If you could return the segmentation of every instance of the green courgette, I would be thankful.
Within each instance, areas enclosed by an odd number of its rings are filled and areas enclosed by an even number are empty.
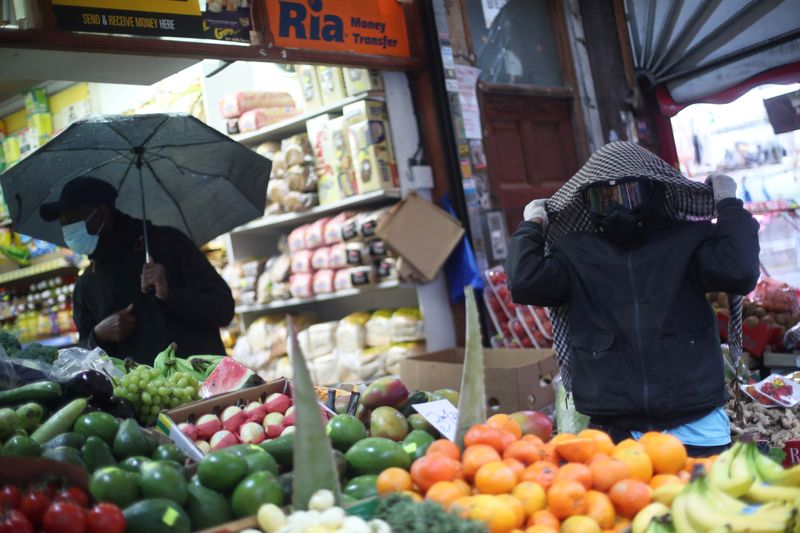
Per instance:
[[[43,444],[60,434],[70,431],[75,421],[84,411],[88,403],[86,399],[80,398],[72,401],[55,413],[31,435],[32,439],[41,444]]]
[[[28,402],[47,402],[56,400],[62,397],[62,389],[60,383],[49,381],[42,381],[25,385],[12,389],[4,391],[0,391],[0,405],[5,405]]]

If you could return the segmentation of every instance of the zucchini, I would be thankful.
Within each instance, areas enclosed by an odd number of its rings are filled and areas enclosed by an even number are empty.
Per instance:
[[[88,403],[86,399],[80,398],[72,401],[55,413],[41,426],[31,435],[32,439],[41,444],[43,444],[60,434],[70,431],[75,421],[84,411]]]
[[[47,402],[56,400],[62,397],[62,389],[59,383],[51,381],[42,381],[25,385],[12,389],[4,391],[0,391],[0,404],[3,405],[28,402]]]

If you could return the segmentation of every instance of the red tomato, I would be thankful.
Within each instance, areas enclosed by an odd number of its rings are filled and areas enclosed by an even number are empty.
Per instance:
[[[42,490],[32,489],[25,493],[20,502],[20,510],[30,521],[35,526],[42,524],[42,519],[45,513],[51,505],[51,499]]]
[[[125,529],[125,518],[123,513],[116,505],[108,503],[100,503],[93,508],[87,515],[87,526],[86,533],[124,533]]]
[[[43,519],[43,528],[45,533],[84,533],[86,526],[86,514],[85,510],[75,503],[66,501],[61,501],[53,504],[46,512]]]
[[[43,491],[51,500],[55,498],[56,494],[62,489],[62,485],[59,481],[51,480],[44,485],[42,489]]]
[[[19,509],[21,499],[21,495],[19,490],[16,486],[10,485],[5,485],[0,491],[0,509]]]
[[[10,509],[0,516],[0,533],[35,533],[35,530],[33,526],[26,516],[21,511]]]
[[[89,499],[84,491],[77,487],[69,487],[60,491],[56,497],[56,501],[67,501],[75,503],[84,508],[88,508],[89,503]]]

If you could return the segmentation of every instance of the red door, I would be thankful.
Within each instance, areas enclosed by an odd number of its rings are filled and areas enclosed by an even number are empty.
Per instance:
[[[482,116],[485,132],[484,140],[487,159],[490,185],[499,207],[504,210],[509,230],[513,232],[522,220],[524,206],[535,198],[548,198],[579,169],[575,137],[572,124],[573,101],[571,97],[556,97],[495,91],[490,89],[481,92]]]

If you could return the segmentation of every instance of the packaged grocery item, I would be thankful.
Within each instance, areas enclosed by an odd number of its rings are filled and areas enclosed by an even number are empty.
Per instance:
[[[318,195],[315,193],[303,193],[295,191],[289,191],[284,198],[283,202],[283,206],[286,211],[291,212],[304,211],[318,205]]]
[[[312,268],[316,270],[330,269],[330,247],[321,247],[315,250],[314,250],[311,261]]]
[[[385,345],[368,348],[363,351],[358,372],[360,380],[365,381],[375,379],[384,375],[384,367],[385,355],[391,346]]]
[[[271,281],[274,283],[278,283],[287,281],[291,273],[291,256],[288,254],[281,254],[270,259],[267,264],[266,268],[270,275]]]
[[[351,153],[348,142],[348,135],[345,121],[343,116],[329,121],[326,126],[330,140],[328,147],[329,153],[325,153],[325,161],[331,165],[333,174],[336,176],[342,196],[347,197],[352,196],[358,193],[357,186],[352,164]]]
[[[274,152],[272,160],[272,166],[271,170],[270,179],[280,179],[284,177],[286,172],[287,168],[285,157],[283,153],[279,151]]]
[[[418,308],[400,308],[393,313],[390,319],[389,324],[390,331],[389,334],[392,342],[404,342],[415,341],[424,339],[424,324],[421,312]]]
[[[324,114],[317,117],[310,119],[306,122],[306,129],[309,145],[319,174],[324,174],[332,171],[332,162],[329,158],[333,156],[333,151],[328,124],[334,117],[329,114]]]
[[[289,299],[292,295],[290,289],[290,282],[273,282],[271,288],[271,296],[273,300],[282,300]]]
[[[306,248],[311,250],[319,247],[324,244],[324,239],[323,234],[325,226],[331,218],[327,217],[323,217],[306,226],[304,237]]]
[[[320,270],[314,273],[313,280],[313,290],[314,294],[328,294],[334,292],[334,282],[335,272],[330,269],[323,269],[325,270]]]
[[[239,125],[239,119],[226,119],[226,132],[230,135],[240,134]]]
[[[365,325],[370,318],[370,314],[365,312],[357,312],[349,315],[341,320],[336,331],[336,343],[337,349],[341,352],[354,352],[362,349],[366,347],[366,332]]]
[[[313,163],[313,152],[310,144],[308,135],[304,133],[295,135],[285,139],[281,143],[281,150],[283,153],[286,161],[287,167],[309,163]]]
[[[272,281],[269,273],[265,272],[258,278],[257,289],[256,303],[261,304],[269,303],[272,299],[271,291],[272,287]]]
[[[266,126],[292,117],[297,115],[297,110],[292,106],[278,107],[260,108],[252,109],[243,113],[238,120],[238,129],[239,133],[246,133],[258,130]]]
[[[425,342],[405,342],[393,344],[384,354],[384,372],[388,375],[396,375],[400,373],[400,364],[406,358],[425,353],[426,347]]]
[[[348,96],[354,96],[371,91],[379,91],[383,90],[381,75],[379,71],[371,69],[367,69],[347,68],[343,68],[346,91]]]
[[[345,244],[347,260],[347,264],[353,266],[361,266],[367,263],[369,255],[369,248],[365,243],[357,241],[351,242]]]
[[[271,160],[273,160],[276,153],[280,151],[280,143],[267,141],[260,144],[256,147],[256,151],[258,154]]]
[[[365,325],[366,331],[366,342],[369,347],[383,346],[391,344],[391,320],[393,311],[384,309],[375,311]]]
[[[44,88],[34,88],[23,93],[25,111],[26,115],[30,115],[38,113],[49,113],[50,109],[46,89]]]
[[[368,249],[369,255],[371,259],[376,260],[381,259],[387,257],[389,253],[384,241],[379,239],[375,239],[370,241],[366,243]]]
[[[365,239],[375,238],[375,231],[377,227],[389,214],[391,207],[386,207],[372,212],[362,213],[357,220],[358,228],[358,232],[361,237]]]
[[[335,335],[338,323],[334,321],[325,323],[311,325],[308,329],[309,333],[309,356],[313,358],[322,356],[331,352],[336,348],[336,342]]]
[[[297,337],[299,346],[303,354],[310,354],[311,349],[310,346],[310,338],[309,331],[308,327],[298,332]]]
[[[309,250],[299,250],[292,253],[291,258],[291,269],[292,273],[308,273],[313,271],[311,263],[312,252]]]
[[[274,203],[280,205],[282,205],[285,200],[286,196],[289,192],[289,188],[286,180],[284,179],[273,178],[268,181],[267,190],[267,198],[270,203]]]
[[[320,205],[327,205],[336,203],[341,201],[344,197],[341,190],[337,176],[332,172],[317,175],[317,189],[319,197],[319,201]]]
[[[292,297],[300,299],[309,298],[313,296],[313,276],[309,273],[297,273],[299,274],[294,274],[290,277],[289,288]]]
[[[311,361],[309,369],[313,383],[318,386],[333,385],[339,382],[338,357],[334,354],[328,354]]]
[[[313,165],[309,164],[299,164],[288,168],[285,175],[285,180],[289,189],[293,191],[304,192],[312,192],[317,190],[318,178]]]
[[[387,124],[381,121],[365,121],[350,126],[348,130],[348,140],[356,181],[356,187],[360,194],[380,190],[392,190],[399,188],[399,182],[396,165],[391,159],[386,140]]]
[[[359,266],[346,269],[349,274],[352,286],[356,288],[366,286],[373,285],[375,282],[375,273],[373,268],[370,264],[369,266]]]
[[[360,238],[359,229],[359,215],[354,215],[344,220],[341,224],[341,240],[345,242],[356,239]]]
[[[353,288],[352,280],[351,279],[349,269],[343,267],[343,269],[335,271],[334,284],[334,290],[339,291],[348,290]]]
[[[311,111],[322,106],[322,97],[319,85],[316,68],[312,65],[295,65],[295,69],[298,79],[300,85],[303,102],[303,106],[306,111]]]
[[[289,93],[283,92],[247,92],[242,91],[226,95],[220,101],[220,112],[224,118],[235,118],[239,117],[247,111],[259,108],[266,108],[275,107],[279,108],[294,107],[294,101]]]
[[[343,73],[342,69],[338,67],[328,66],[317,66],[316,69],[323,105],[328,105],[337,103],[346,98],[346,91]]]
[[[307,226],[303,225],[295,229],[289,233],[287,241],[288,245],[290,251],[293,252],[304,249],[306,247],[305,240],[305,234]]]
[[[375,267],[377,282],[398,281],[398,272],[395,258],[386,258],[375,261]]]
[[[339,269],[347,267],[347,256],[346,245],[342,243],[333,245],[329,249],[329,267],[333,269]]]
[[[352,212],[346,211],[338,214],[330,219],[326,224],[324,230],[324,244],[329,245],[342,242],[341,228],[344,221],[353,216]]]

